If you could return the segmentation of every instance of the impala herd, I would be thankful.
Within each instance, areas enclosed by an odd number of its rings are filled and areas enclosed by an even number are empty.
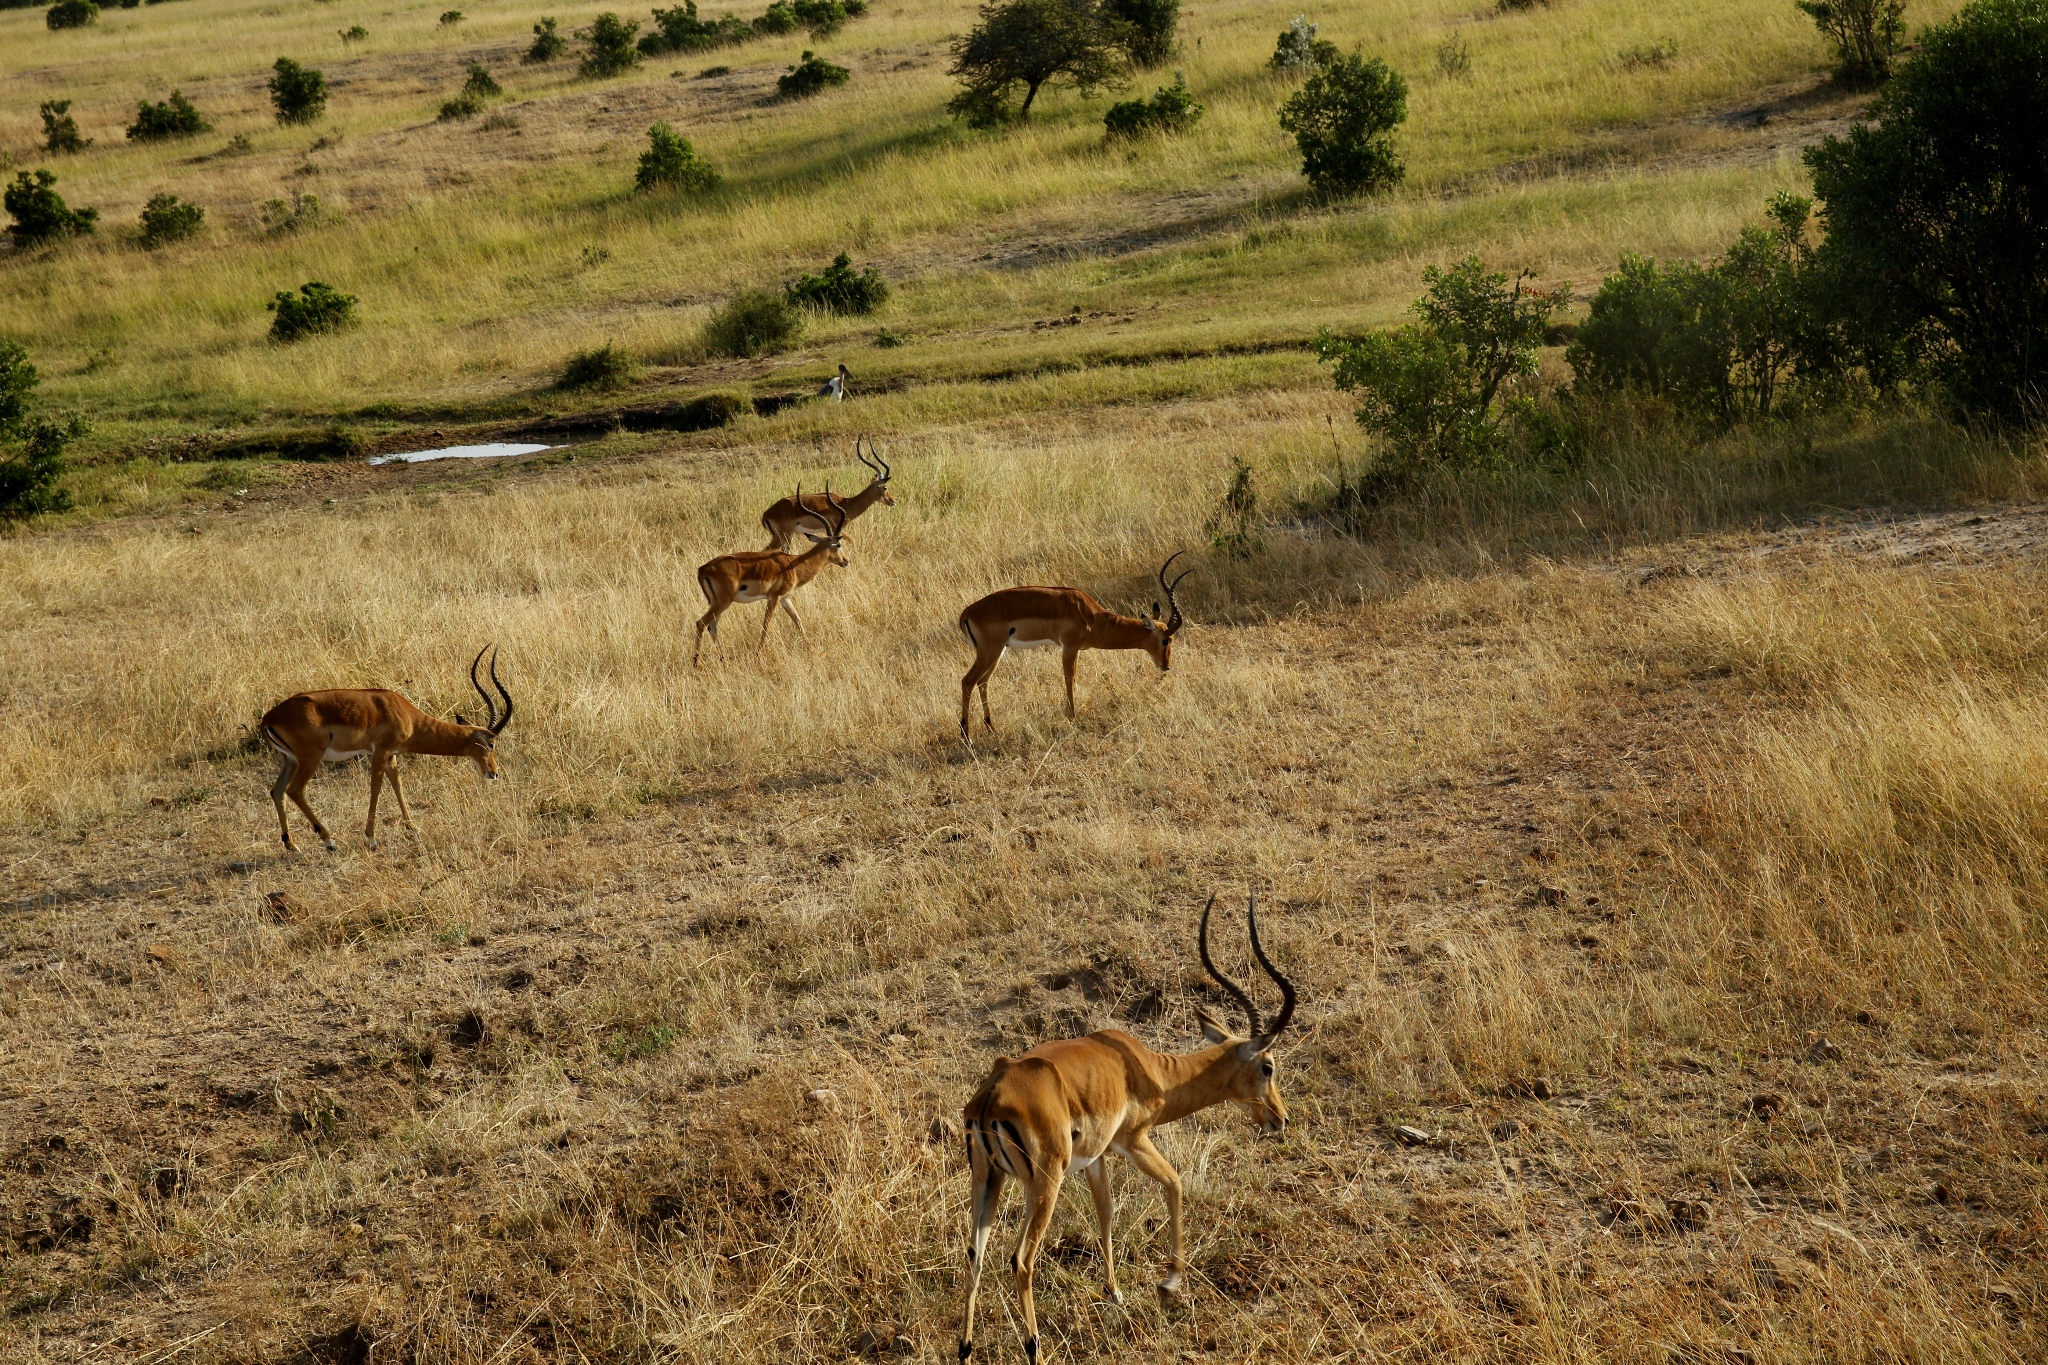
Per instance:
[[[1296,1013],[1297,989],[1268,958],[1259,938],[1255,897],[1247,907],[1247,929],[1252,956],[1282,992],[1281,1008],[1269,1028],[1248,993],[1215,966],[1208,948],[1213,896],[1202,911],[1196,943],[1201,964],[1248,1018],[1241,1036],[1206,1008],[1197,1011],[1208,1047],[1186,1054],[1160,1053],[1116,1028],[1038,1045],[1015,1057],[1001,1057],[962,1110],[962,1127],[971,1179],[971,1214],[959,1358],[971,1355],[976,1297],[989,1234],[1006,1184],[1014,1179],[1024,1191],[1025,1223],[1011,1263],[1023,1319],[1025,1357],[1035,1364],[1039,1349],[1033,1282],[1034,1265],[1065,1179],[1082,1173],[1094,1198],[1108,1299],[1120,1304],[1111,1239],[1111,1193],[1106,1157],[1114,1152],[1162,1187],[1168,1212],[1171,1269],[1158,1288],[1167,1298],[1179,1294],[1186,1268],[1179,1175],[1152,1144],[1151,1130],[1221,1103],[1236,1103],[1274,1132],[1284,1128],[1288,1111],[1278,1089],[1273,1047]],[[495,744],[513,715],[513,697],[498,678],[496,649],[487,644],[472,661],[469,678],[486,708],[485,724],[439,720],[391,689],[336,689],[299,693],[274,706],[258,722],[262,741],[282,759],[271,791],[285,848],[295,849],[284,803],[288,795],[330,851],[338,845],[305,800],[305,785],[322,764],[367,755],[371,782],[364,840],[374,850],[377,801],[387,776],[406,828],[414,828],[393,759],[402,753],[468,758],[487,781],[499,776]],[[970,698],[980,689],[985,728],[993,730],[986,681],[1008,650],[1058,648],[1062,654],[1067,716],[1073,719],[1076,658],[1082,650],[1145,650],[1163,674],[1184,618],[1175,591],[1189,571],[1167,578],[1178,552],[1156,571],[1164,603],[1135,618],[1110,611],[1084,590],[1068,587],[1018,586],[990,593],[964,607],[956,624],[976,655],[961,682],[960,735],[968,742]],[[695,667],[708,631],[716,645],[721,615],[737,603],[765,603],[761,648],[778,609],[804,634],[790,596],[829,566],[846,567],[845,525],[876,504],[891,506],[890,466],[872,445],[854,452],[871,476],[867,487],[850,498],[796,491],[761,514],[768,547],[718,556],[699,567],[697,578],[708,609],[696,622]],[[477,676],[488,654],[494,698]]]

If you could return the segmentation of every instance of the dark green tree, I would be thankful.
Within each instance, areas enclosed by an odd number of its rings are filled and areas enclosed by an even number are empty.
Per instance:
[[[312,281],[304,284],[296,295],[289,291],[279,291],[265,309],[275,314],[270,332],[271,340],[280,344],[293,342],[308,336],[339,331],[351,325],[355,319],[356,296],[341,292],[322,282]]]
[[[586,78],[602,78],[621,74],[637,65],[640,58],[634,39],[639,27],[637,21],[624,21],[611,11],[599,14],[590,26],[576,31],[577,36],[584,40],[586,47],[585,55],[579,67],[579,73]]]
[[[1875,85],[1889,78],[1904,29],[1903,16],[1906,0],[1795,0],[1799,9],[1808,14],[1837,51],[1837,71],[1844,82],[1857,85]]]
[[[0,340],[0,521],[16,520],[43,513],[60,512],[71,507],[70,495],[57,484],[64,471],[62,455],[70,434],[64,429],[35,415],[38,374],[20,343]]]
[[[86,26],[96,22],[100,14],[100,7],[92,0],[59,0],[46,11],[46,26],[52,31]]]
[[[40,107],[46,151],[55,154],[79,152],[91,144],[91,139],[82,138],[75,120],[69,113],[71,100],[44,101]]]
[[[1846,315],[1865,326],[1881,325],[1909,357],[1928,361],[1961,410],[2038,421],[2048,400],[2048,110],[2048,0],[1977,0],[1926,34],[1917,55],[1901,65],[1872,106],[1870,119],[1844,137],[1831,137],[1805,154],[1828,231],[1819,256]]]
[[[529,64],[543,64],[552,61],[566,50],[569,42],[557,32],[557,20],[551,17],[542,19],[533,26],[535,38],[522,60]]]
[[[820,274],[805,273],[785,287],[785,300],[792,305],[807,306],[823,312],[860,315],[871,313],[888,300],[889,288],[879,271],[871,266],[856,272],[847,253],[841,252]]]
[[[274,64],[274,74],[268,83],[268,88],[278,122],[285,124],[307,124],[318,120],[324,113],[328,95],[323,73],[316,69],[304,67],[292,59],[280,57]]]
[[[192,136],[212,130],[212,126],[180,91],[173,90],[167,100],[153,104],[147,100],[139,101],[136,121],[126,129],[126,137],[136,141],[157,141]]]
[[[1355,51],[1316,68],[1300,88],[1280,107],[1280,127],[1295,136],[1302,158],[1302,172],[1320,194],[1347,195],[1376,190],[1400,182],[1405,170],[1393,144],[1393,131],[1406,117],[1406,81],[1378,58],[1368,61]]]
[[[703,191],[715,188],[720,183],[720,175],[710,162],[699,154],[688,140],[677,134],[667,122],[656,122],[649,130],[650,148],[641,155],[636,173],[636,189],[641,191],[668,188]]]
[[[69,236],[79,236],[93,233],[99,212],[91,208],[72,210],[54,189],[57,177],[46,168],[33,171],[19,171],[13,185],[7,187],[0,201],[14,220],[7,230],[19,249]]]
[[[778,93],[785,98],[804,98],[818,94],[828,87],[846,84],[851,76],[848,69],[828,62],[809,51],[803,51],[799,64],[789,67],[786,74],[778,78]]]
[[[148,201],[141,213],[139,222],[141,244],[150,249],[189,238],[197,233],[204,219],[204,212],[201,207],[168,193],[158,193]]]
[[[954,46],[955,62],[951,72],[963,85],[948,107],[975,127],[984,127],[1026,118],[1039,90],[1049,84],[1063,84],[1086,94],[1123,80],[1128,67],[1122,22],[1106,14],[1096,0],[990,0],[980,9],[980,24]],[[1021,87],[1023,100],[1013,111],[1009,102]]]
[[[1158,88],[1150,100],[1134,100],[1117,103],[1106,111],[1104,121],[1106,137],[1110,139],[1131,139],[1154,133],[1179,133],[1191,129],[1204,113],[1204,107],[1193,95],[1178,72],[1174,84]]]
[[[1175,47],[1180,0],[1103,0],[1105,12],[1124,27],[1123,47],[1132,63],[1139,68],[1151,68],[1164,64],[1171,56]]]

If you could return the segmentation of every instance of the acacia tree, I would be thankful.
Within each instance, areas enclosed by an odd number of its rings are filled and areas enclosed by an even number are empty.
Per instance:
[[[976,128],[1027,118],[1038,91],[1047,84],[1061,84],[1086,94],[1123,80],[1129,63],[1124,40],[1127,26],[1106,12],[1096,0],[992,0],[981,8],[978,27],[954,45],[955,64],[951,72],[964,86],[948,107]],[[1013,112],[1009,101],[1020,86],[1024,92],[1021,103]]]

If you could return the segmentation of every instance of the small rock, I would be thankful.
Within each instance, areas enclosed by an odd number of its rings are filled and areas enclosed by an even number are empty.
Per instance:
[[[1395,1128],[1395,1135],[1402,1144],[1412,1146],[1420,1146],[1428,1144],[1431,1139],[1431,1133],[1411,1126],[1403,1125]]]
[[[828,1088],[819,1088],[808,1092],[805,1097],[808,1102],[822,1108],[837,1108],[839,1101],[834,1091]]]
[[[1666,1199],[1667,1213],[1674,1227],[1680,1231],[1693,1231],[1704,1227],[1712,1215],[1711,1207],[1704,1200],[1682,1199]]]
[[[1530,1094],[1536,1099],[1546,1101],[1554,1097],[1554,1089],[1546,1077],[1537,1077],[1529,1085]]]
[[[1764,1092],[1753,1095],[1748,1102],[1748,1110],[1751,1115],[1766,1123],[1783,1110],[1785,1101],[1783,1096],[1772,1092]]]
[[[1567,892],[1562,888],[1544,885],[1537,888],[1536,893],[1536,898],[1539,903],[1551,906],[1563,905],[1568,899]]]
[[[1810,1042],[1804,1054],[1805,1060],[1813,1065],[1841,1059],[1842,1051],[1823,1036],[1810,1035]]]
[[[1505,1141],[1511,1140],[1520,1136],[1523,1130],[1523,1126],[1519,1121],[1512,1119],[1503,1119],[1494,1125],[1492,1129],[1493,1136],[1498,1140]]]
[[[263,917],[273,923],[283,924],[296,922],[305,918],[307,914],[306,907],[288,892],[280,890],[266,892]]]
[[[892,1033],[886,1036],[885,1042],[891,1046],[905,1046],[911,1041],[908,1037],[900,1033]]]

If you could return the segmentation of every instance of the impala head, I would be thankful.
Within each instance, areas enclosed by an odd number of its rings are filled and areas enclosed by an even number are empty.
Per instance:
[[[473,661],[470,673],[473,686],[487,707],[487,723],[481,726],[470,726],[459,713],[454,717],[455,723],[470,729],[469,742],[459,756],[471,758],[487,780],[495,780],[499,775],[495,751],[495,741],[513,715],[513,701],[496,674],[497,655],[494,646],[487,644]],[[478,679],[477,671],[486,653],[490,653],[489,679],[503,700],[503,715],[498,715],[496,703]]]
[[[1211,1043],[1231,1045],[1228,1058],[1229,1073],[1223,1078],[1228,1099],[1238,1104],[1271,1131],[1283,1130],[1289,1114],[1278,1088],[1276,1063],[1271,1051],[1289,1024],[1296,1007],[1296,991],[1292,983],[1276,969],[1262,949],[1256,923],[1256,904],[1254,895],[1247,910],[1250,942],[1257,963],[1282,990],[1282,1008],[1270,1028],[1263,1026],[1260,1013],[1247,993],[1217,969],[1208,951],[1208,925],[1215,897],[1204,907],[1198,941],[1201,964],[1248,1015],[1249,1036],[1237,1037],[1212,1012],[1200,1011],[1204,1035]]]
[[[1184,551],[1176,551],[1160,568],[1157,577],[1170,608],[1170,616],[1162,618],[1159,601],[1155,600],[1146,619],[1152,633],[1152,643],[1148,649],[1162,673],[1169,671],[1173,638],[1184,622],[1177,600],[1176,591],[1179,582],[1194,570],[1184,571],[1169,582],[1165,572]]]
[[[856,457],[873,473],[873,482],[881,488],[879,500],[885,506],[895,506],[895,501],[887,489],[891,474],[891,469],[887,462],[881,458],[872,438],[866,438],[869,449],[874,455],[872,460],[861,452],[861,438],[856,438]]]
[[[826,528],[826,534],[822,536],[807,530],[803,532],[815,545],[825,546],[828,562],[841,567],[849,566],[842,549],[843,530],[849,515],[843,503],[832,495],[828,479],[825,490],[825,496],[829,510],[819,516]],[[796,506],[803,507],[800,482],[796,490]]]

